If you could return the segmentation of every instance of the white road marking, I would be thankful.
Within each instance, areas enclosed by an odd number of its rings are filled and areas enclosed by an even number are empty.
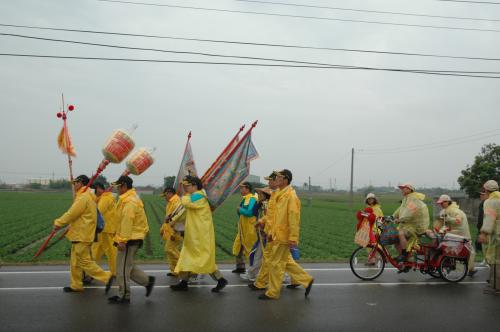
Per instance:
[[[56,270],[52,271],[0,271],[0,275],[4,274],[8,275],[9,274],[69,274],[69,270]],[[349,271],[350,273],[351,269],[349,268],[306,268],[305,271]],[[171,271],[163,268],[162,270],[144,270],[144,272],[149,273],[166,273]],[[386,270],[388,271],[397,270],[396,268],[385,268],[384,271]],[[476,267],[476,269],[480,270],[484,269],[488,269],[490,267]],[[223,269],[219,272],[231,272],[231,269]]]
[[[368,282],[364,283],[362,282],[350,283],[352,282],[344,283],[315,283],[313,287],[335,287],[358,286],[372,286],[376,285],[381,286],[388,286],[409,285],[414,286],[437,285],[450,285],[450,283],[437,281],[435,282]],[[36,290],[55,290],[62,291],[62,286],[46,286],[44,287],[6,287],[0,288],[0,291],[13,291]],[[213,288],[215,284],[209,285],[189,285],[189,288]],[[486,281],[464,281],[459,284],[486,284]],[[225,286],[226,288],[247,287],[247,284],[233,284]],[[89,287],[85,287],[85,289],[103,289],[105,287],[91,286]],[[168,285],[159,285],[154,287],[162,289],[171,287]],[[143,288],[145,287],[135,285],[130,288]]]

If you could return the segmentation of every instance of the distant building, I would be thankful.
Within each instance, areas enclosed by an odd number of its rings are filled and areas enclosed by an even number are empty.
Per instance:
[[[51,180],[52,179],[35,178],[30,178],[26,181],[28,181],[28,184],[39,184],[45,186],[49,185]]]
[[[253,183],[260,183],[260,177],[255,175],[250,174],[246,179],[245,181],[247,181]]]

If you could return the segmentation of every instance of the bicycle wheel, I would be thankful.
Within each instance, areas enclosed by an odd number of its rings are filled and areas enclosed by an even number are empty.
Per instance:
[[[382,253],[379,248],[368,248],[358,247],[352,254],[350,260],[350,267],[354,275],[359,278],[363,280],[373,280],[381,275],[385,267],[385,261]]]
[[[433,277],[436,278],[441,278],[441,275],[439,271],[439,267],[438,269],[431,268],[428,270],[428,274]]]
[[[462,259],[446,256],[442,258],[439,269],[440,274],[443,279],[449,282],[458,282],[464,279],[467,274],[468,270],[468,263],[467,259]]]

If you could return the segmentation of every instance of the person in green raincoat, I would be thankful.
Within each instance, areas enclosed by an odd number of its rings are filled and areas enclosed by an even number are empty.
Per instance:
[[[500,294],[500,197],[499,186],[497,182],[493,180],[489,180],[483,185],[483,189],[487,192],[488,198],[484,203],[484,216],[483,223],[478,240],[481,243],[486,247],[483,250],[486,256],[486,261],[490,267],[489,286],[485,289],[485,293],[494,294]]]
[[[461,236],[470,241],[471,237],[469,226],[466,214],[460,209],[456,202],[453,202],[449,195],[441,195],[435,203],[439,204],[442,208],[439,215],[439,219],[436,223],[435,228],[442,229],[442,227],[446,227],[446,232]],[[473,276],[478,271],[474,269],[474,262],[476,253],[472,245],[468,263],[468,270],[469,276]]]
[[[400,255],[395,259],[399,262],[406,261],[408,253],[417,242],[418,235],[423,234],[428,229],[430,220],[428,208],[424,201],[426,195],[416,192],[412,184],[408,183],[398,186],[402,193],[403,199],[400,207],[395,211],[393,215],[396,219],[396,222],[399,223],[399,238],[400,242],[398,248]]]

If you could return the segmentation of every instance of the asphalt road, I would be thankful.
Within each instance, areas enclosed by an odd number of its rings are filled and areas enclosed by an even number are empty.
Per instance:
[[[305,268],[316,278],[309,298],[305,299],[303,289],[291,290],[283,289],[281,298],[276,301],[262,301],[257,299],[259,293],[250,291],[246,286],[247,282],[230,272],[231,266],[219,266],[230,283],[221,294],[210,293],[215,283],[208,277],[190,288],[188,292],[174,293],[167,286],[177,281],[166,276],[165,266],[159,265],[142,266],[148,273],[157,277],[157,285],[149,298],[144,297],[145,291],[142,286],[133,286],[131,305],[112,305],[107,303],[107,298],[101,285],[90,286],[82,293],[62,293],[62,287],[69,284],[68,266],[5,266],[0,269],[0,331],[202,331],[439,331],[500,331],[500,296],[485,295],[482,291],[489,271],[482,267],[473,279],[468,277],[458,284],[450,284],[416,272],[398,275],[394,269],[386,269],[381,277],[371,282],[359,281],[351,272],[347,265],[329,264],[304,264]]]

